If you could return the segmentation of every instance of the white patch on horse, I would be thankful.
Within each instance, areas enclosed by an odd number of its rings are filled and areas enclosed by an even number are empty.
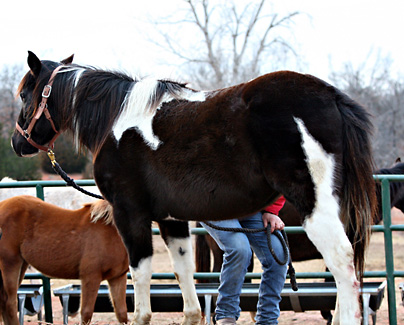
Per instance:
[[[83,69],[79,69],[76,71],[74,83],[74,87],[76,87],[77,86],[80,79],[82,75],[86,70],[87,69],[81,68]]]
[[[154,134],[152,126],[154,116],[163,103],[169,102],[174,99],[179,98],[190,101],[201,101],[205,100],[205,94],[202,92],[198,92],[185,88],[180,91],[177,96],[173,96],[168,93],[164,94],[159,103],[155,103],[156,91],[159,81],[154,79],[146,78],[135,83],[123,102],[123,110],[114,125],[113,129],[113,133],[118,142],[121,138],[123,133],[130,128],[135,128],[143,138],[147,145],[153,150],[157,150],[161,143],[157,136]],[[152,102],[155,109],[152,108]]]
[[[169,237],[167,241],[168,242],[167,247],[172,263],[176,277],[178,281],[182,292],[184,303],[184,312],[185,318],[190,320],[190,322],[183,322],[187,324],[193,324],[198,322],[201,317],[201,312],[193,280],[193,274],[195,270],[195,266],[193,260],[191,237],[181,239],[177,238]]]
[[[308,236],[323,256],[326,264],[336,279],[338,291],[339,308],[341,323],[348,323],[358,315],[359,305],[357,298],[358,283],[354,271],[352,246],[347,237],[342,223],[339,217],[339,213],[340,209],[338,200],[333,193],[335,162],[333,155],[327,153],[319,142],[314,139],[309,133],[302,120],[297,118],[294,118],[302,138],[302,147],[306,156],[306,162],[314,184],[315,198],[316,202],[311,216],[307,217],[303,225]]]
[[[151,309],[150,296],[150,285],[152,273],[152,257],[148,257],[140,260],[137,269],[130,266],[130,270],[135,291],[135,313],[134,318],[135,324],[148,324],[147,320],[150,321],[152,313]]]
[[[71,107],[74,107],[76,102],[76,94],[75,90],[82,75],[86,70],[85,68],[77,67],[71,67],[67,66],[67,67],[62,69],[57,72],[57,74],[60,74],[69,72],[73,72],[70,78],[71,84],[71,94],[72,102]],[[78,132],[75,132],[74,135],[76,145],[76,149],[79,150],[78,146],[79,142],[78,137]],[[76,124],[76,117],[74,116],[73,120],[73,124]]]
[[[82,75],[86,70],[87,69],[82,68],[81,69],[77,69],[76,73],[73,75],[74,81],[73,89],[72,90],[73,92],[72,97],[73,95],[72,103],[72,107],[74,107],[76,102],[76,94],[75,89],[77,86],[80,79]],[[76,143],[79,143],[77,139]]]
[[[181,95],[182,99],[183,99],[194,102],[201,102],[206,100],[207,93],[203,91],[195,91],[184,87]],[[174,99],[172,96],[170,100]]]

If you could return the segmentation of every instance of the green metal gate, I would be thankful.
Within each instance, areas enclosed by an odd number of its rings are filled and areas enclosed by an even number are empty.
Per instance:
[[[395,277],[404,278],[404,270],[395,270],[394,265],[393,238],[393,231],[404,231],[404,225],[392,225],[391,220],[390,197],[390,182],[395,182],[404,181],[404,175],[374,175],[375,181],[380,182],[382,190],[382,201],[383,225],[376,225],[371,227],[374,232],[384,232],[384,237],[385,255],[386,269],[379,271],[365,271],[364,278],[387,278],[387,290],[389,317],[389,323],[392,325],[397,325],[397,306],[395,292]],[[65,181],[22,181],[20,182],[14,182],[0,183],[0,188],[36,188],[36,196],[44,200],[44,187],[66,187]],[[39,279],[43,280],[44,292],[45,320],[49,323],[53,323],[52,311],[50,281],[47,277],[41,274],[26,274],[25,278],[30,279]],[[324,278],[331,277],[330,272],[301,272],[296,274],[296,278]],[[171,273],[154,273],[152,279],[173,279],[176,277]],[[194,278],[206,278],[219,277],[219,273],[197,273]],[[285,227],[287,233],[300,233],[304,232],[303,227]],[[94,180],[79,180],[75,182],[81,186],[95,186]],[[206,234],[204,228],[196,228],[191,230],[193,234]],[[247,278],[260,278],[261,273],[248,273]],[[153,234],[159,234],[158,229],[153,229]]]

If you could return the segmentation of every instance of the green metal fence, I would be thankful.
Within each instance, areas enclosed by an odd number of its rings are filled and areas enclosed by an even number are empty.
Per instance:
[[[385,257],[386,269],[379,271],[365,271],[364,278],[387,278],[387,292],[389,316],[389,323],[392,325],[397,325],[397,315],[395,289],[395,277],[404,278],[404,270],[395,270],[394,265],[393,238],[393,231],[404,231],[404,225],[392,225],[391,220],[390,197],[390,182],[404,181],[404,175],[374,175],[375,182],[381,182],[382,194],[383,225],[376,225],[371,227],[374,232],[384,232]],[[20,182],[12,182],[0,183],[0,188],[36,188],[36,196],[44,200],[44,187],[66,187],[65,181],[22,181]],[[39,279],[43,280],[44,292],[45,320],[49,323],[53,323],[51,298],[50,281],[47,277],[41,274],[36,274],[30,273],[25,275],[25,279]],[[311,279],[328,278],[332,276],[330,272],[297,272],[296,277],[302,279]],[[214,278],[219,278],[219,273],[208,272],[204,273],[200,272],[195,274],[195,279]],[[154,273],[152,279],[175,279],[174,273]],[[304,231],[302,227],[285,227],[286,233],[303,233]],[[95,186],[94,180],[77,180],[76,183],[81,186]],[[262,273],[248,273],[246,277],[253,279],[259,279]],[[202,228],[195,228],[190,231],[194,234],[204,234],[207,232]],[[159,229],[153,229],[153,234],[159,234]]]

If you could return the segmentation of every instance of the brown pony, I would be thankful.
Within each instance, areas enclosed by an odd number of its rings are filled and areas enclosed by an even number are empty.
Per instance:
[[[0,252],[0,312],[3,317],[5,324],[19,324],[17,313],[17,290],[23,279],[28,265],[31,265],[44,274],[52,278],[80,279],[82,283],[81,310],[81,318],[83,324],[91,321],[100,282],[104,280],[108,281],[112,301],[116,316],[120,323],[127,323],[126,288],[128,265],[128,258],[126,250],[118,233],[108,216],[109,205],[103,200],[88,204],[77,210],[64,209],[31,196],[17,196],[0,202],[0,225],[1,229]]]

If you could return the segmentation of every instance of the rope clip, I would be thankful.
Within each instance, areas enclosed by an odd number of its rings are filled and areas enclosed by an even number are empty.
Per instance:
[[[53,166],[55,166],[56,161],[54,152],[49,148],[47,152],[47,154]]]

